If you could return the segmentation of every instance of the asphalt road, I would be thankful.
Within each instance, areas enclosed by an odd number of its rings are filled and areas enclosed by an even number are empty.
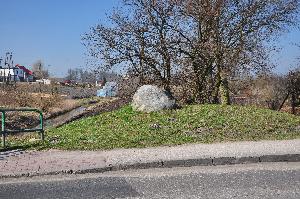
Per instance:
[[[135,170],[127,171],[109,172],[101,174],[70,175],[54,176],[40,176],[28,178],[0,179],[0,198],[3,199],[7,198],[11,199],[18,198],[85,198],[203,198],[207,199],[214,198],[265,198],[300,199],[300,163],[265,163],[263,164],[255,164],[220,166],[215,166],[161,169]]]

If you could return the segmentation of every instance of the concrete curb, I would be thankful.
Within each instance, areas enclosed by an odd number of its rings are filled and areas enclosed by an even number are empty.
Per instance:
[[[103,173],[111,171],[115,171],[135,169],[165,168],[180,167],[205,166],[229,165],[240,164],[260,163],[267,162],[300,162],[300,154],[283,154],[279,155],[265,155],[254,157],[226,157],[208,158],[192,159],[172,160],[149,162],[142,162],[138,163],[130,164],[110,165],[102,168],[95,168],[79,170],[69,170],[52,172],[34,173],[28,173],[8,175],[0,175],[0,179],[6,178],[10,178],[29,177],[50,175],[69,174],[75,174],[98,173]]]

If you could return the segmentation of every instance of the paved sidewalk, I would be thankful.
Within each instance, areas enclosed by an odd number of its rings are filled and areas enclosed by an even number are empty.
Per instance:
[[[169,147],[163,147],[139,149],[120,149],[108,151],[63,151],[59,150],[39,151],[27,151],[17,150],[0,152],[0,177],[11,177],[52,174],[65,173],[77,173],[100,172],[124,169],[151,168],[164,167],[187,166],[212,165],[233,164],[263,162],[300,162],[300,139],[294,140],[272,141],[246,142],[219,143],[215,144],[194,144]]]

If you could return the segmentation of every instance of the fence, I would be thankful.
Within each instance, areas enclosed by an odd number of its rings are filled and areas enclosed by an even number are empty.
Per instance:
[[[30,132],[39,132],[40,135],[42,140],[44,141],[44,135],[43,118],[43,114],[41,110],[30,108],[26,108],[12,109],[0,108],[0,111],[2,115],[2,122],[1,126],[2,126],[1,130],[2,138],[2,145],[5,149],[6,145],[6,136],[9,134],[13,133]],[[35,112],[39,113],[40,123],[38,128],[28,129],[20,129],[16,130],[6,129],[5,125],[6,119],[6,112]]]

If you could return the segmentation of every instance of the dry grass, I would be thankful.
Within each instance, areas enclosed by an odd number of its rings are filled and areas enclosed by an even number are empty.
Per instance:
[[[0,107],[10,107],[14,108],[21,107],[31,107],[40,109],[46,112],[52,107],[59,103],[62,100],[60,96],[56,94],[50,95],[52,94],[38,93],[32,93],[28,92],[26,88],[22,87],[8,86],[10,87],[3,87],[1,88],[0,97]]]
[[[50,117],[66,112],[71,110],[75,108],[80,106],[81,105],[81,101],[80,100],[70,99],[65,99],[61,100],[56,104],[48,109],[46,117]]]
[[[0,107],[9,108],[14,108],[27,107],[36,108],[42,110],[46,115],[50,112],[53,107],[58,107],[61,103],[63,99],[59,95],[55,94],[35,93],[28,92],[28,88],[23,85],[21,86],[8,86],[0,88]],[[6,127],[9,129],[34,128],[39,122],[39,116],[37,113],[27,112],[7,112]]]

